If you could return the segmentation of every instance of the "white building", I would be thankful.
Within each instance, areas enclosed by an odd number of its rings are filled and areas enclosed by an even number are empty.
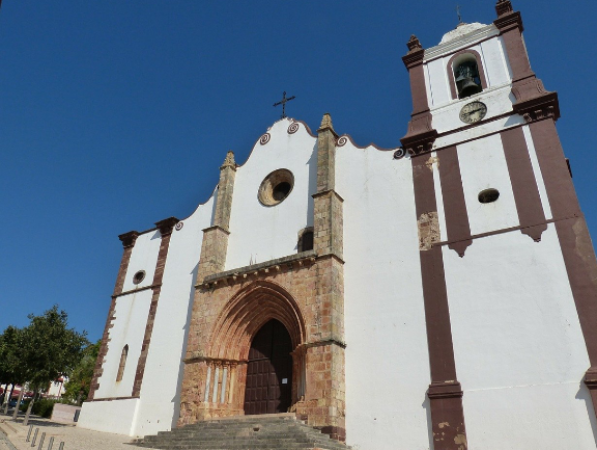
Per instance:
[[[404,61],[411,79],[413,114],[401,146],[391,151],[356,147],[348,135],[337,135],[328,114],[315,134],[304,122],[282,118],[258,139],[248,160],[239,167],[230,152],[221,168],[218,189],[190,217],[160,221],[149,231],[123,234],[124,253],[108,317],[90,400],[84,404],[78,426],[142,436],[213,417],[292,410],[328,434],[362,450],[405,449],[595,449],[597,380],[597,261],[554,125],[559,116],[557,93],[546,91],[530,67],[522,36],[522,20],[508,0],[496,3],[498,17],[491,25],[465,24],[446,34],[437,46],[424,50],[413,35]],[[257,380],[271,374],[265,385]]]

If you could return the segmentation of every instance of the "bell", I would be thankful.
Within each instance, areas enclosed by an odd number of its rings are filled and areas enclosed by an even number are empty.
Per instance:
[[[479,76],[476,63],[472,61],[466,61],[455,68],[457,90],[458,89],[459,98],[464,98],[473,95],[482,91],[482,87],[479,81]]]
[[[482,91],[482,87],[478,85],[473,78],[468,78],[468,77],[460,81],[457,81],[458,92],[459,94],[459,98],[465,98],[480,92]]]

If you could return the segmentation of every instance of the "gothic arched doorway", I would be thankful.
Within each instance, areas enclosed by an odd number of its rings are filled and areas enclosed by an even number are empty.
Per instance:
[[[252,340],[247,368],[244,408],[245,414],[266,414],[286,412],[291,405],[293,364],[291,355],[292,349],[291,337],[282,323],[272,318],[257,333]]]

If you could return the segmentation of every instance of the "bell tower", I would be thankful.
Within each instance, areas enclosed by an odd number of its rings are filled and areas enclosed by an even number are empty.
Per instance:
[[[540,379],[546,383],[581,383],[592,403],[582,407],[594,416],[597,403],[597,328],[588,324],[597,322],[597,263],[584,218],[577,199],[555,125],[560,115],[557,92],[548,92],[532,70],[524,41],[522,17],[508,0],[498,0],[495,6],[497,17],[491,25],[460,23],[457,28],[445,34],[439,44],[425,50],[414,34],[407,43],[408,53],[402,58],[410,76],[413,110],[406,135],[400,140],[404,150],[396,157],[411,156],[426,320],[431,382],[427,391],[434,448],[460,450],[505,441],[479,420],[482,415],[541,423],[539,406],[529,394],[509,394],[507,386],[531,384]],[[558,363],[548,345],[557,346],[568,339],[565,323],[576,320],[579,339],[584,340],[586,352],[570,365],[575,367],[571,380],[545,373],[546,368]],[[539,320],[542,308],[560,309],[574,302],[571,318],[560,317],[557,333]],[[516,358],[505,355],[499,364],[477,367],[487,352],[499,351],[507,340],[520,351]],[[528,315],[521,323],[534,323],[533,336],[525,336],[511,325],[511,315],[522,307]],[[555,276],[535,269],[533,265],[547,265],[556,260],[566,269]],[[496,412],[493,397],[480,391],[503,388],[502,402],[509,407]],[[511,265],[520,264],[519,271],[526,271],[518,282],[528,286],[526,292],[517,289]],[[537,417],[526,416],[516,408],[536,409]],[[561,396],[574,404],[574,395],[552,392],[548,395]],[[554,290],[566,291],[569,300],[552,296]],[[484,342],[486,349],[472,347],[470,341]],[[486,289],[489,284],[494,289],[490,295]]]

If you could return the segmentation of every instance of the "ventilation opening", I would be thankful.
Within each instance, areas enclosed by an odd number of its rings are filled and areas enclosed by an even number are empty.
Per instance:
[[[300,235],[297,247],[298,247],[298,252],[302,252],[312,250],[314,246],[314,234],[312,229],[307,229]]]
[[[146,274],[145,271],[141,270],[137,272],[136,272],[133,278],[133,283],[136,285],[140,284],[144,279]]]
[[[458,62],[454,64],[454,73],[458,94],[458,98],[461,99],[471,96],[482,91],[482,85],[476,60],[473,55],[467,54]]]
[[[498,190],[493,188],[489,188],[491,189],[486,189],[480,192],[478,196],[478,198],[479,202],[484,204],[489,203],[495,202],[499,197],[500,194]]]
[[[265,206],[274,206],[280,203],[290,195],[294,185],[294,176],[288,169],[278,169],[267,176],[260,185],[258,193],[258,200]]]

